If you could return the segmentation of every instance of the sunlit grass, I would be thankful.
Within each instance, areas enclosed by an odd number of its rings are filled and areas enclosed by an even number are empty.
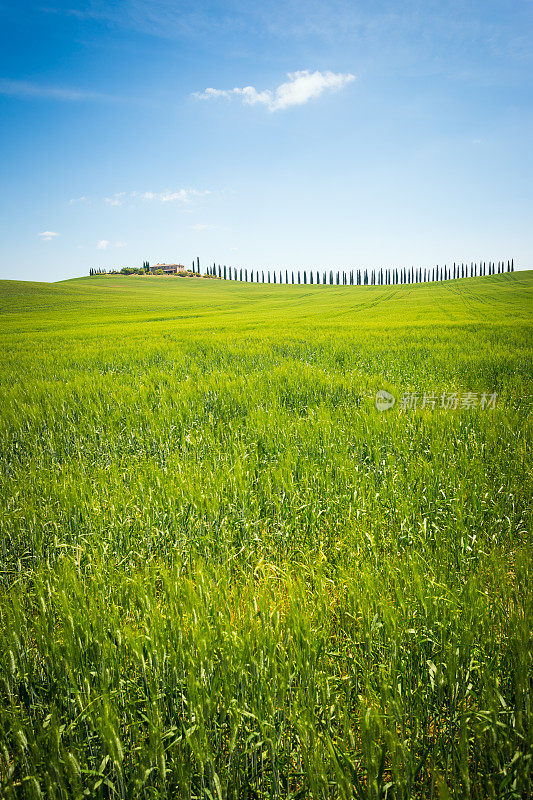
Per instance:
[[[0,283],[1,390],[0,685],[0,793],[2,797],[277,798],[525,798],[531,791],[532,742],[531,369],[531,273],[521,273],[409,287],[275,286],[166,278],[102,277],[55,284]],[[376,411],[373,397],[381,387],[393,392],[498,392],[496,409]]]

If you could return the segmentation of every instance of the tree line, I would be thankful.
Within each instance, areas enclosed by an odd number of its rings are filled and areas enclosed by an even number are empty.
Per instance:
[[[478,277],[514,271],[514,259],[504,262],[454,263],[453,266],[437,266],[430,268],[415,268],[357,269],[348,271],[307,269],[294,270],[270,269],[264,270],[228,267],[214,264],[207,268],[207,275],[221,279],[248,282],[266,283],[342,285],[384,285],[407,284],[448,280],[469,277]]]

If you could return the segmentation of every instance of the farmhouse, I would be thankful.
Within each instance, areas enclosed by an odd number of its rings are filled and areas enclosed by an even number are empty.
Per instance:
[[[185,266],[180,264],[156,264],[149,267],[151,274],[160,270],[165,273],[170,274],[176,274],[181,271],[185,270]]]

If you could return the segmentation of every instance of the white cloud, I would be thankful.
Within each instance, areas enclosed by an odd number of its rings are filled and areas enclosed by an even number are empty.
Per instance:
[[[259,91],[253,86],[223,90],[208,88],[203,92],[193,93],[196,98],[206,100],[220,98],[229,98],[236,96],[242,99],[243,104],[250,105],[260,104],[265,106],[271,111],[283,110],[292,106],[302,105],[319,96],[328,90],[338,91],[356,79],[352,73],[337,73],[304,70],[287,74],[288,80],[272,90],[268,89]]]
[[[194,197],[198,197],[211,194],[210,190],[200,191],[193,189],[180,189],[176,191],[168,191],[156,193],[150,191],[142,193],[132,193],[132,196],[139,196],[141,199],[149,201],[157,201],[163,203],[173,202],[177,201],[185,203],[189,202]]]
[[[105,203],[111,206],[121,206],[124,202],[124,198],[126,194],[125,192],[120,192],[114,194],[110,197],[103,198]]]
[[[59,233],[50,231],[45,231],[43,232],[38,234],[40,238],[41,236],[42,241],[48,241],[52,240],[58,236],[59,236]]]
[[[148,202],[169,203],[178,202],[184,204],[189,203],[192,199],[210,195],[212,191],[181,188],[177,190],[169,190],[161,192],[145,191],[117,192],[108,197],[102,198],[105,204],[112,207],[118,207],[123,205],[129,201],[139,200]]]
[[[69,200],[69,204],[74,204],[81,203],[85,202],[87,198],[84,196],[83,196],[76,198],[72,198]]]
[[[123,241],[118,241],[114,242],[114,243],[108,240],[99,240],[96,246],[98,250],[105,250],[109,247],[123,248],[127,247],[127,243]]]

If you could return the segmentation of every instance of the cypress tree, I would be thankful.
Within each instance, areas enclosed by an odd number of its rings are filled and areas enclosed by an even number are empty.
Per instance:
[[[225,281],[227,278],[227,270],[226,265],[224,265],[223,270],[223,277]]]
[[[514,259],[511,259],[511,272],[514,272]]]
[[[313,274],[313,270],[310,270],[310,284],[312,285],[314,283]]]
[[[276,272],[274,269],[273,274],[273,281],[275,285],[277,283],[276,276]]]

